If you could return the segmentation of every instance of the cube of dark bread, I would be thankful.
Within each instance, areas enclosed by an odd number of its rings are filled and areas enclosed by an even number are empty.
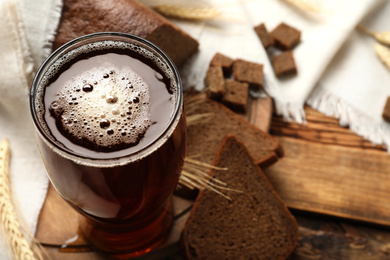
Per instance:
[[[233,76],[235,80],[247,83],[252,87],[256,89],[259,89],[263,87],[263,65],[261,64],[248,61],[241,59],[236,59],[233,64]]]
[[[239,112],[246,112],[247,108],[248,97],[248,93],[249,85],[246,83],[244,83],[229,79],[225,79],[225,92],[222,98],[222,103],[234,111]]]
[[[273,69],[276,76],[280,77],[288,75],[293,75],[297,74],[297,69],[293,55],[292,51],[286,51],[273,57],[272,62]]]
[[[54,40],[53,48],[55,49],[67,42],[77,37],[87,34],[99,32],[112,31],[129,33],[146,39],[152,42],[161,48],[172,60],[179,67],[193,54],[198,50],[198,42],[178,27],[168,20],[151,9],[134,0],[105,0],[101,1],[89,0],[80,1],[76,0],[64,0],[60,23],[58,27],[57,34]]]
[[[208,117],[201,122],[194,123],[187,126],[187,156],[193,156],[198,160],[205,163],[211,164],[215,156],[224,137],[229,134],[233,134],[247,146],[256,163],[262,167],[266,167],[277,161],[279,157],[283,157],[283,150],[278,140],[267,133],[257,128],[244,119],[239,115],[232,111],[222,104],[206,98],[196,98],[187,96],[185,105],[187,118],[198,115],[207,115]]]
[[[280,23],[271,33],[271,35],[275,41],[276,46],[284,50],[292,49],[300,40],[301,34],[301,32],[293,27],[284,23]]]
[[[390,96],[389,96],[386,101],[382,114],[383,119],[390,123]]]
[[[206,76],[204,81],[205,85],[205,90],[208,97],[215,100],[221,100],[225,92],[225,80],[223,74],[222,67],[218,66],[210,66],[206,72]]]
[[[218,66],[222,67],[224,74],[225,77],[229,77],[231,73],[232,67],[234,60],[231,58],[227,56],[220,53],[216,53],[210,62],[210,66]]]
[[[268,31],[264,23],[262,23],[254,27],[254,29],[262,44],[265,49],[269,48],[269,47],[274,45],[275,42],[273,38],[269,32]]]
[[[228,259],[267,259],[278,260],[287,259],[297,245],[299,237],[298,225],[295,219],[291,214],[284,203],[276,193],[263,172],[256,164],[244,144],[240,142],[233,136],[229,136],[224,141],[213,164],[218,167],[227,168],[227,171],[213,170],[210,175],[214,178],[226,183],[228,187],[242,192],[230,191],[225,192],[231,199],[231,201],[209,190],[201,191],[194,204],[181,236],[181,247],[187,259],[207,259],[211,260]]]

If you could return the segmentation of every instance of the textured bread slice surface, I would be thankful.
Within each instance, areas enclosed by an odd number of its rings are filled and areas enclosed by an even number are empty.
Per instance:
[[[182,233],[181,240],[182,249],[187,259],[268,259],[272,260],[285,259],[291,254],[298,242],[298,226],[296,221],[270,184],[262,171],[256,164],[244,145],[233,136],[228,136],[224,141],[214,163],[217,167],[228,167],[226,171],[216,170],[212,171],[211,176],[226,183],[229,188],[240,190],[241,192],[229,191],[225,192],[231,199],[231,201],[209,190],[201,191],[194,204],[189,218]]]
[[[193,54],[198,50],[199,43],[193,38],[174,24],[156,12],[135,0],[104,0],[100,1],[90,0],[64,0],[62,13],[56,36],[54,41],[53,48],[55,49],[67,42],[83,35],[99,32],[122,32],[132,34],[143,38],[152,42],[161,48],[172,60],[179,67]]]
[[[245,144],[256,163],[262,167],[268,166],[276,162],[279,158],[283,156],[283,150],[278,139],[263,131],[254,126],[239,115],[229,109],[225,106],[215,101],[205,98],[197,98],[197,96],[188,97],[186,104],[187,117],[199,115],[205,115],[204,120],[193,124],[188,124],[187,131],[187,155],[205,163],[211,164],[213,161],[223,140],[227,135],[232,134],[236,136],[239,140]]]

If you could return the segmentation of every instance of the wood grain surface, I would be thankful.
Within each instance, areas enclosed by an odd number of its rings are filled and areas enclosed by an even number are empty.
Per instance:
[[[353,133],[349,129],[338,126],[337,120],[326,117],[312,109],[306,107],[307,125],[301,125],[285,122],[280,118],[274,117],[272,122],[271,133],[279,138],[285,151],[285,156],[276,164],[265,170],[267,176],[278,192],[290,208],[325,214],[390,226],[390,155],[380,147],[373,145]]]
[[[79,233],[78,228],[79,213],[68,204],[63,199],[56,191],[51,184],[39,218],[37,230],[35,237],[43,246],[45,250],[45,259],[87,259],[108,259],[108,256],[102,254],[89,247],[87,243]],[[182,230],[189,214],[189,210],[192,204],[192,201],[175,196],[173,197],[174,213],[175,216],[172,231],[164,244],[153,252],[147,255],[147,260],[160,259],[164,255],[170,256],[176,254],[176,245]]]

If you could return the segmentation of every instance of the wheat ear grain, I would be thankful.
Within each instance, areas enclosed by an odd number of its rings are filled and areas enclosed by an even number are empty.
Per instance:
[[[10,147],[7,139],[4,139],[0,145],[0,206],[1,228],[6,242],[12,257],[16,260],[30,260],[43,259],[37,248],[29,243],[24,236],[21,226],[18,220],[12,200],[10,186],[9,168],[10,156]]]
[[[200,123],[204,123],[208,121],[211,118],[212,114],[213,113],[206,113],[202,114],[196,114],[187,116],[186,119],[187,126],[195,125]]]
[[[152,8],[156,11],[165,16],[169,18],[173,18],[189,20],[211,20],[216,18],[221,15],[221,12],[214,8],[210,7],[200,7],[202,8],[196,7],[187,7],[176,5],[171,5],[167,4],[165,5],[161,5],[153,6]]]
[[[223,193],[223,191],[230,191],[239,193],[243,192],[239,190],[227,187],[227,184],[215,178],[213,178],[207,173],[212,169],[222,171],[229,169],[218,167],[201,162],[187,157],[185,160],[183,168],[179,182],[182,185],[187,187],[191,189],[197,189],[202,190],[206,189],[211,191],[231,201],[230,197]]]
[[[390,46],[390,32],[387,31],[383,32],[377,32],[369,30],[364,27],[360,25],[359,24],[356,28],[360,31],[366,34],[371,36],[378,42],[384,45]]]
[[[311,3],[306,0],[283,0],[283,1],[305,11],[316,12],[320,12],[320,8],[318,6]]]
[[[379,43],[375,43],[375,47],[374,45],[375,51],[378,57],[387,68],[390,69],[390,48],[383,45]]]

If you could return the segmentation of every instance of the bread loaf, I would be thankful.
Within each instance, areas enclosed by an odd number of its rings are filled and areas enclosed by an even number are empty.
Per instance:
[[[54,42],[53,48],[55,49],[67,42],[82,35],[98,32],[112,31],[129,33],[146,39],[152,42],[161,48],[172,60],[179,67],[193,54],[197,51],[199,43],[167,19],[135,0],[105,0],[101,1],[89,0],[64,0],[64,4],[61,18]]]

